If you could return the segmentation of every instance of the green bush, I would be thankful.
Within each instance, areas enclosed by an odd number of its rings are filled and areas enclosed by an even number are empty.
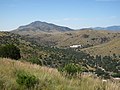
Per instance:
[[[6,44],[8,45],[1,46],[0,49],[0,57],[7,58],[16,59],[17,60],[21,58],[20,53],[20,49],[14,45],[12,44]]]
[[[115,77],[120,78],[120,73],[116,73],[112,74],[112,77],[117,78]]]
[[[78,73],[81,73],[83,71],[82,67],[73,63],[72,63],[65,65],[66,66],[62,69],[58,69],[61,70],[63,72],[65,72],[70,75],[74,75]]]
[[[24,86],[26,86],[28,88],[33,87],[37,84],[38,84],[39,81],[35,76],[25,72],[26,71],[20,71],[17,73],[17,77],[16,81],[19,85]]]
[[[34,64],[42,65],[42,59],[41,59],[37,57],[33,56],[27,59],[26,60],[26,61],[31,62]]]
[[[106,72],[103,70],[99,68],[97,68],[95,72],[96,75],[97,73],[97,76],[105,79],[110,79],[110,76],[108,72]]]

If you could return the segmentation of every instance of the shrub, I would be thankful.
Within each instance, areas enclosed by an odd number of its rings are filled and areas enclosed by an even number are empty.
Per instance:
[[[63,72],[65,72],[70,75],[74,75],[78,73],[81,73],[83,71],[82,67],[81,67],[78,65],[71,63],[66,65],[65,66],[63,69],[58,69],[61,70]]]
[[[0,49],[0,57],[8,58],[15,59],[17,60],[21,58],[20,53],[20,49],[14,45],[12,44],[8,44],[4,46],[1,46]]]
[[[120,73],[116,73],[112,74],[112,77],[116,78],[120,78]]]
[[[37,57],[33,56],[29,58],[25,61],[32,62],[34,64],[43,65],[42,61],[43,60]]]
[[[104,71],[105,70],[103,70],[99,68],[97,68],[95,72],[96,75],[97,73],[97,76],[105,79],[109,79],[110,77],[109,73]]]
[[[17,77],[16,81],[19,85],[24,86],[26,86],[28,88],[33,87],[37,84],[38,84],[39,81],[35,76],[25,72],[26,71],[20,71],[17,73]]]
[[[83,34],[82,37],[85,38],[89,38],[89,35],[85,34]]]

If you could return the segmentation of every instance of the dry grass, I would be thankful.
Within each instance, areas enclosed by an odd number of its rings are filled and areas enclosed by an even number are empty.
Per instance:
[[[55,42],[55,46],[60,47],[66,47],[66,46],[68,47],[75,44],[85,45],[90,44],[88,45],[93,45],[93,47],[87,48],[82,50],[84,51],[91,54],[92,55],[113,55],[115,52],[115,54],[119,54],[120,52],[120,33],[107,31],[98,30],[100,31],[94,30],[81,30],[77,31],[73,31],[61,33],[61,32],[50,33],[40,32],[27,32],[23,33],[27,35],[27,34],[31,35],[29,37],[33,38],[36,41],[41,44],[46,45],[46,43],[52,45],[54,45]],[[84,35],[88,35],[88,37],[84,37]],[[17,32],[20,34],[22,34],[22,32]],[[104,41],[104,38],[106,38],[106,41]]]
[[[16,33],[23,35],[29,35],[27,34],[31,35],[29,37],[35,38],[35,40],[38,40],[38,43],[42,44],[41,43],[50,42],[54,42],[58,43],[55,45],[60,47],[63,46],[63,47],[65,46],[69,46],[75,44],[83,44],[81,45],[91,44],[96,45],[101,44],[100,39],[101,38],[107,37],[111,40],[114,38],[118,38],[120,35],[119,33],[115,33],[107,31],[104,31],[100,30],[102,31],[92,30],[77,30],[79,31],[75,31],[63,32],[64,33],[58,32],[53,33],[37,32],[37,33],[33,31],[29,32],[30,31],[19,31]],[[89,36],[88,38],[84,38],[83,35],[85,35],[85,34]],[[92,41],[94,40],[90,40],[93,38],[98,38],[98,40]]]
[[[4,32],[0,32],[0,36],[5,36],[6,34]]]
[[[45,67],[41,67],[41,66],[35,64],[31,64],[27,62],[24,62],[16,61],[8,59],[4,59],[0,58],[0,87],[1,89],[10,90],[21,90],[19,85],[16,82],[16,71],[21,70],[23,70],[30,73],[31,74],[35,75],[38,79],[39,77],[39,84],[36,89],[35,87],[33,90],[119,90],[120,86],[120,84],[118,83],[114,83],[110,81],[106,82],[101,82],[103,81],[97,78],[95,79],[91,76],[82,76],[82,78],[74,78],[70,79],[63,76],[55,69]]]
[[[115,55],[120,54],[120,38],[116,39],[115,39],[107,43],[95,46],[88,48],[82,50],[92,55],[103,55],[101,56],[109,55],[113,55],[113,53],[117,54]]]

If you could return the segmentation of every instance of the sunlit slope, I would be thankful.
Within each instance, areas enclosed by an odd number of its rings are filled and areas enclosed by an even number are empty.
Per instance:
[[[92,55],[104,55],[102,56],[109,55],[114,55],[112,54],[120,55],[120,38],[116,39],[115,39],[107,43],[95,46],[89,48],[83,49],[81,50],[91,54]]]
[[[89,44],[90,45],[94,45],[92,46],[102,44],[110,41],[115,38],[119,38],[120,37],[120,33],[116,33],[107,31],[103,31],[89,30],[79,30],[77,31],[61,32],[54,32],[50,33],[42,32],[27,32],[22,35],[26,35],[29,39],[30,40],[36,41],[38,43],[44,45],[54,46],[63,47],[69,47],[70,45],[77,44],[85,45]],[[21,34],[20,32],[19,34]]]
[[[16,75],[18,71],[23,71],[30,74],[35,76],[35,77],[39,79],[39,82],[36,87],[32,88],[32,90],[74,90],[99,90],[119,90],[119,83],[113,83],[109,81],[104,84],[101,79],[95,79],[90,76],[84,76],[80,79],[78,78],[74,78],[70,79],[63,76],[55,69],[44,67],[39,66],[35,64],[31,64],[27,62],[24,62],[16,61],[8,59],[4,59],[0,58],[0,89],[3,90],[23,90],[27,89],[27,88],[23,86],[18,86],[20,85],[16,82],[17,76],[18,75]]]

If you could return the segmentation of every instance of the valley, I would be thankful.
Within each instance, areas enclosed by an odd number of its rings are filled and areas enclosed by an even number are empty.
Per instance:
[[[102,30],[74,30],[69,28],[68,31],[65,27],[61,27],[60,25],[61,28],[64,28],[64,32],[63,30],[57,30],[57,28],[55,27],[60,27],[52,24],[47,23],[43,22],[40,22],[36,21],[37,22],[33,22],[31,24],[24,26],[19,26],[23,28],[18,28],[17,30],[13,30],[12,33],[18,34],[24,36],[24,38],[28,41],[32,42],[36,42],[38,44],[45,46],[55,47],[62,48],[68,48],[73,45],[82,45],[82,49],[81,47],[80,50],[84,51],[84,47],[87,53],[89,53],[88,49],[89,51],[89,47],[93,49],[94,47],[92,46],[98,47],[96,48],[103,47],[105,43],[105,47],[107,50],[104,54],[103,50],[97,50],[99,51],[98,54],[101,55],[111,55],[115,53],[115,54],[119,54],[120,53],[119,46],[120,34],[119,32],[115,32]],[[37,28],[41,27],[44,23],[47,28],[49,28],[50,31],[38,30],[37,31],[32,28]],[[112,42],[115,42],[115,45],[110,46],[108,45],[113,43]],[[50,26],[53,27],[54,27],[54,30],[51,29]],[[97,54],[97,51],[95,50],[94,49],[95,53]],[[28,31],[28,25],[30,29]],[[38,26],[36,27],[36,23],[37,23]],[[118,42],[118,43],[116,42],[117,40]],[[109,49],[106,48],[110,47],[109,48]],[[114,49],[114,50],[111,49],[115,48]],[[89,52],[93,52],[94,51],[92,51]],[[57,31],[54,31],[55,30]]]
[[[68,66],[68,70],[70,70],[69,74],[72,72],[73,73],[72,75],[77,77],[75,73],[76,73],[75,69],[81,70],[79,74],[80,75],[86,73],[87,77],[92,74],[92,76],[88,78],[84,77],[84,75],[82,75],[82,79],[89,79],[94,80],[93,77],[96,77],[100,79],[94,79],[100,82],[100,87],[98,84],[98,88],[105,88],[105,90],[110,90],[110,88],[105,87],[101,86],[102,80],[110,80],[109,84],[115,83],[111,82],[112,78],[120,78],[120,71],[119,73],[120,67],[120,33],[118,32],[114,32],[102,30],[76,30],[70,29],[66,27],[57,26],[57,30],[55,25],[47,23],[45,23],[45,28],[49,29],[49,31],[43,29],[35,30],[36,26],[36,22],[33,22],[31,27],[31,24],[24,26],[20,27],[17,29],[10,32],[0,32],[0,47],[1,63],[7,62],[12,63],[12,62],[17,63],[23,64],[26,66],[20,66],[20,69],[29,66],[29,62],[32,66],[43,68],[48,68],[45,70],[53,69],[51,70],[55,70],[57,79],[59,75],[63,75],[63,78],[67,79],[68,78],[61,73],[65,72],[66,74],[69,73],[64,70],[67,69],[67,64]],[[2,51],[3,47],[7,45],[13,45],[17,46],[20,50],[20,53],[21,57],[18,61],[8,60],[10,59],[4,60],[4,59],[10,57],[3,57],[1,54],[5,51]],[[44,22],[38,22],[37,20],[37,28],[41,27],[41,23],[43,23],[44,25]],[[36,72],[33,71],[34,75],[45,83],[44,80],[37,76]],[[119,84],[115,86],[115,90],[118,90]],[[87,87],[89,88],[93,88],[89,90],[96,90],[96,88],[94,87]],[[15,83],[11,81],[14,84],[19,86],[17,82],[17,81]],[[72,87],[66,87],[66,90],[68,90]],[[28,88],[27,84],[26,87],[21,86],[23,87],[21,88]],[[11,79],[8,80],[16,80],[15,78]],[[47,87],[51,88],[53,88],[48,85]],[[86,84],[89,80],[86,82],[82,82]],[[72,83],[75,83],[80,81],[76,81]],[[41,89],[45,88],[43,85]],[[47,28],[46,24],[50,27]],[[5,77],[8,74],[4,74]],[[56,80],[61,80],[61,78],[60,78]],[[13,88],[15,87],[13,86],[9,85]],[[76,86],[75,86],[75,88],[80,88]],[[14,86],[18,89],[19,87]],[[111,89],[112,90],[114,87],[111,87]],[[51,25],[52,25],[52,29],[51,30]],[[31,67],[31,69],[35,69]],[[58,84],[56,84],[56,88]],[[84,89],[84,86],[80,86],[83,87]],[[21,30],[18,29],[23,29]],[[64,29],[62,30],[59,29]],[[73,72],[72,70],[73,67]],[[32,72],[31,70],[29,71]],[[47,73],[46,71],[44,72]],[[28,76],[29,78],[29,73]],[[108,83],[107,84],[109,87]]]
[[[0,0],[0,90],[120,90],[120,0]]]

